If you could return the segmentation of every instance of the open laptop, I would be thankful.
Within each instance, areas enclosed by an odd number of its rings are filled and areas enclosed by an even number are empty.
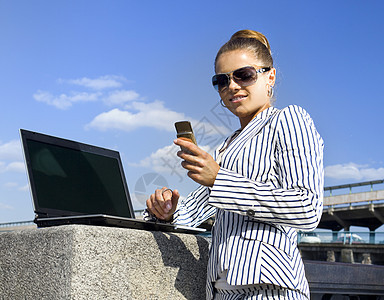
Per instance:
[[[123,169],[119,152],[112,150],[94,146],[26,130],[20,128],[20,131],[33,201],[34,211],[36,215],[34,222],[40,227],[45,227],[69,224],[81,224],[122,227],[155,231],[162,231],[197,234],[205,231],[205,229],[185,226],[145,221],[141,219],[136,220]]]

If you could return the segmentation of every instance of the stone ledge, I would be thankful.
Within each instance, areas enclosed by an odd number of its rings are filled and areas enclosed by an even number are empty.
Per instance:
[[[205,237],[185,234],[168,233],[96,226],[76,225],[62,226],[0,233],[0,291],[1,299],[149,299],[155,300],[170,299],[205,299],[206,268],[208,259],[208,243]]]

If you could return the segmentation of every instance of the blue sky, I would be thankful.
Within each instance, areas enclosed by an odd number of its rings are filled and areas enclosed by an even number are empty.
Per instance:
[[[384,105],[381,90],[384,46],[382,13],[384,6],[381,1],[243,1],[163,1],[72,1],[0,0],[0,96],[2,107],[0,114],[0,223],[33,219],[33,212],[18,131],[22,128],[118,150],[121,154],[129,187],[136,208],[142,208],[146,192],[152,191],[160,181],[180,190],[183,197],[196,186],[179,166],[172,143],[175,136],[173,122],[182,119],[191,120],[196,129],[199,144],[209,151],[223,138],[238,127],[238,122],[218,106],[219,97],[210,83],[213,72],[213,60],[218,49],[235,31],[247,28],[261,31],[269,38],[277,70],[276,106],[281,108],[291,104],[301,105],[310,113],[325,142],[324,166],[326,186],[384,178],[383,135],[381,131]]]

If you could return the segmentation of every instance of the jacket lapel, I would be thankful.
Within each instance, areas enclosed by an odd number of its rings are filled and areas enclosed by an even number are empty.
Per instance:
[[[238,159],[241,157],[240,152],[246,149],[252,138],[259,134],[266,125],[273,117],[279,110],[273,107],[270,107],[259,114],[230,142],[230,138],[235,134],[233,134],[218,148],[218,152],[222,152],[221,167],[231,170],[234,170],[233,166],[234,166]]]

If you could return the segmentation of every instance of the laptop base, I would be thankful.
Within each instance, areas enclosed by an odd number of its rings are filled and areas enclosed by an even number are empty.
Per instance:
[[[88,225],[103,226],[125,228],[136,229],[150,231],[158,231],[182,233],[191,234],[195,234],[204,233],[206,230],[202,228],[196,228],[180,225],[146,221],[138,219],[126,218],[111,216],[110,215],[96,214],[97,215],[72,216],[60,217],[38,218],[34,220],[38,227],[50,227],[55,226],[76,224],[79,225]]]

